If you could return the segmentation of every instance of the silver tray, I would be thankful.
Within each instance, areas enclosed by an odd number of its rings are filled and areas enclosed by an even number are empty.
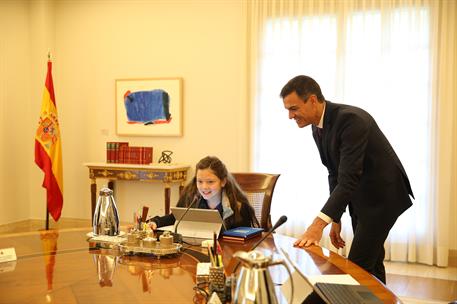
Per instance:
[[[94,232],[90,232],[86,234],[87,240],[89,242],[93,243],[97,243],[99,247],[107,249],[118,249],[118,245],[122,243],[126,243],[127,239],[124,232],[120,232],[119,235],[115,236],[111,236],[105,235],[96,236],[92,233]]]
[[[150,247],[135,246],[131,246],[127,244],[119,244],[119,248],[122,253],[125,254],[132,253],[134,254],[139,253],[148,254],[152,254],[156,256],[163,256],[167,255],[178,254],[182,248],[182,244],[175,243],[174,242],[172,246],[168,248],[154,247],[148,248]]]

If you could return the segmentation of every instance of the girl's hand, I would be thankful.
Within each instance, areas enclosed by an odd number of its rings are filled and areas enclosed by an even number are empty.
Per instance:
[[[150,228],[154,231],[157,230],[157,224],[153,221],[149,222],[149,224]]]

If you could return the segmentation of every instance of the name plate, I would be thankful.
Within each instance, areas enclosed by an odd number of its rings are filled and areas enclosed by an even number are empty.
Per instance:
[[[15,250],[14,248],[2,248],[4,249],[0,249],[0,263],[14,261],[18,260],[17,259],[16,255]]]

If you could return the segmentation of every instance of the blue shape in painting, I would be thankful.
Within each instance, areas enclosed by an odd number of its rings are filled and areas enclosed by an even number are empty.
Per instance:
[[[171,120],[171,115],[169,111],[169,105],[170,101],[169,94],[165,91],[161,89],[157,89],[149,91],[141,91],[133,92],[127,91],[124,96],[124,102],[127,115],[128,123],[139,123],[147,125],[150,124],[169,123]]]

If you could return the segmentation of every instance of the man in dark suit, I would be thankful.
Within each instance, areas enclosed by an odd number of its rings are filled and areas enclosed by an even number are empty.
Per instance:
[[[290,80],[283,88],[280,94],[290,119],[294,119],[300,129],[312,124],[312,133],[323,164],[327,167],[330,196],[318,215],[294,245],[301,247],[316,244],[320,241],[324,227],[331,223],[330,237],[333,245],[337,248],[343,248],[345,243],[341,236],[341,217],[348,205],[354,233],[354,237],[348,258],[374,275],[382,282],[386,282],[383,260],[385,255],[384,244],[389,232],[399,215],[412,205],[410,195],[414,197],[406,172],[390,144],[370,114],[360,108],[326,101],[317,82],[310,77],[301,75]]]

